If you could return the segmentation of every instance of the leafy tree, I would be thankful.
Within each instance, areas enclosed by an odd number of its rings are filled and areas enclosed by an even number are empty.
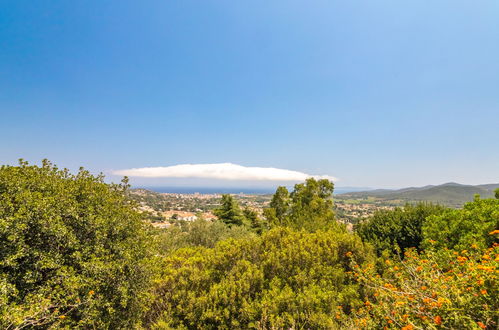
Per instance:
[[[289,194],[288,190],[284,187],[279,187],[274,195],[270,204],[270,208],[264,210],[265,217],[271,226],[289,226],[295,228],[303,228],[312,231],[334,225],[337,225],[333,209],[332,195],[334,187],[333,183],[328,180],[316,180],[313,178],[308,178],[305,183],[294,185],[294,191]]]
[[[108,185],[103,182],[103,176],[92,176],[82,168],[75,176],[67,170],[61,170],[45,160],[42,167],[32,166],[21,160],[19,166],[0,166],[0,328],[44,327],[59,328],[65,327],[100,328],[130,328],[137,324],[142,311],[142,298],[149,279],[145,263],[147,252],[147,231],[143,222],[126,197],[128,185]]]
[[[146,325],[161,328],[222,329],[321,329],[338,327],[341,320],[337,320],[339,310],[348,313],[362,305],[362,291],[351,274],[350,262],[352,258],[360,265],[372,260],[371,250],[362,243],[359,238],[349,233],[330,230],[311,233],[281,227],[269,231],[260,236],[255,236],[242,239],[219,242],[213,249],[199,248],[180,249],[165,259],[161,268],[163,272],[154,291],[156,297],[146,318]]]
[[[416,205],[406,205],[402,208],[396,208],[393,210],[380,210],[374,213],[374,215],[356,225],[356,231],[362,239],[372,244],[379,255],[386,250],[395,253],[399,252],[399,249],[403,250],[413,247],[420,249],[423,238],[422,229],[424,223],[429,216],[442,214],[446,210],[444,207],[426,203],[420,203]]]
[[[498,187],[495,191],[495,198],[498,199],[499,199],[499,189]]]
[[[245,218],[246,223],[248,223],[252,230],[258,234],[262,234],[262,232],[266,229],[266,225],[264,221],[264,220],[259,217],[257,212],[248,208],[243,209],[243,214]]]
[[[223,194],[222,197],[221,206],[213,211],[217,218],[229,226],[236,225],[243,225],[244,217],[236,200],[229,194]]]
[[[303,184],[299,184],[295,185],[294,190],[291,194],[291,202],[290,225],[296,228],[304,228],[310,230],[314,230],[332,225],[337,223],[334,216],[332,196],[334,187],[332,182],[325,179],[317,180],[310,178]]]
[[[275,219],[273,222],[274,225],[287,225],[290,208],[290,196],[287,188],[283,186],[279,186],[274,194],[270,203],[270,207],[275,211]]]
[[[425,248],[447,248],[460,250],[467,249],[471,244],[475,244],[483,248],[487,247],[494,243],[499,243],[496,235],[489,235],[489,233],[499,228],[499,199],[481,199],[478,197],[472,202],[466,203],[462,209],[454,210],[450,210],[439,215],[432,216],[424,224],[422,229],[424,238],[423,244]]]

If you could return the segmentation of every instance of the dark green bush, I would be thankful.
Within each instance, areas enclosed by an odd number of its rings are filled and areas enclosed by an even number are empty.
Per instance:
[[[374,215],[359,223],[356,227],[356,231],[362,239],[373,244],[379,256],[384,251],[389,251],[396,254],[399,250],[404,250],[408,248],[414,247],[419,249],[423,239],[422,228],[425,221],[429,216],[442,214],[446,209],[441,206],[423,203],[415,205],[407,205],[402,208],[396,208],[393,210],[383,210],[377,211]]]

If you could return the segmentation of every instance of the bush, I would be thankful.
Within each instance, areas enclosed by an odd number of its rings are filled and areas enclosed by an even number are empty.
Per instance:
[[[364,246],[358,237],[345,232],[319,231],[312,233],[282,228],[277,228],[258,236],[237,240],[229,240],[218,243],[213,249],[199,248],[180,249],[164,260],[163,272],[154,292],[156,299],[146,319],[148,325],[159,328],[196,328],[200,329],[265,328],[330,328],[338,325],[337,314],[339,306],[347,312],[361,304],[361,291],[350,275],[349,254],[354,253],[356,261],[361,264],[372,257],[370,250]]]
[[[497,329],[499,313],[499,297],[498,293],[499,279],[497,267],[499,266],[499,245],[486,249],[480,248],[476,245],[470,245],[469,249],[458,252],[450,250],[432,250],[419,254],[413,250],[406,250],[404,261],[385,260],[385,272],[380,277],[372,267],[356,267],[356,275],[361,283],[371,291],[362,308],[355,310],[355,325],[368,328],[427,329],[443,328],[458,329]]]
[[[219,220],[211,222],[201,219],[191,222],[184,222],[158,232],[159,253],[166,254],[180,248],[199,246],[207,247],[211,248],[215,246],[217,242],[231,238],[236,239],[254,235],[250,228],[243,226],[229,226]]]
[[[42,167],[31,166],[21,160],[19,167],[5,166],[0,167],[0,326],[4,328],[16,328],[38,326],[50,327],[129,328],[138,322],[142,311],[141,298],[147,283],[147,272],[144,264],[147,246],[146,231],[138,213],[133,208],[125,197],[127,185],[106,185],[102,176],[95,177],[82,169],[74,176],[67,170],[60,170],[45,160]]]

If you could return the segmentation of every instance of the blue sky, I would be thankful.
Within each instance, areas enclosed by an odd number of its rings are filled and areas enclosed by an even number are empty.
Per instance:
[[[441,183],[451,181],[473,184],[499,182],[499,4],[496,0],[472,1],[449,0],[445,1],[331,1],[187,1],[43,1],[3,0],[0,4],[0,164],[15,164],[19,157],[35,163],[46,157],[61,166],[73,169],[84,166],[94,172],[184,164],[231,163],[246,166],[271,167],[339,178],[337,186],[398,187]],[[135,184],[219,184],[208,180],[165,180],[135,178]]]

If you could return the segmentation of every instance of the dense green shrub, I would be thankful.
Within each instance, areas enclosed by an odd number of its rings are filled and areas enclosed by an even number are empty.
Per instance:
[[[159,253],[164,254],[180,248],[197,246],[210,247],[214,247],[217,242],[231,238],[236,239],[254,235],[253,231],[249,227],[243,226],[229,226],[219,220],[211,222],[201,219],[191,222],[183,222],[169,228],[158,231]]]
[[[481,199],[477,196],[473,202],[466,203],[462,209],[454,210],[450,210],[440,215],[435,215],[430,217],[423,226],[424,244],[425,248],[448,248],[460,250],[467,249],[471,244],[475,244],[483,248],[490,246],[494,243],[499,243],[496,235],[489,235],[489,232],[499,228],[499,199]]]
[[[161,275],[154,293],[156,297],[151,310],[145,320],[159,328],[233,329],[238,328],[331,328],[337,325],[336,312],[340,307],[347,312],[361,303],[361,290],[350,275],[350,254],[354,253],[357,263],[362,264],[372,257],[370,250],[353,234],[329,230],[312,233],[282,228],[276,228],[259,236],[236,240],[222,241],[212,249],[200,248],[180,249],[165,259]]]
[[[362,239],[372,244],[380,256],[383,251],[389,251],[392,253],[398,253],[399,249],[403,250],[411,247],[420,248],[423,239],[422,228],[427,218],[433,215],[441,215],[446,209],[441,206],[423,203],[415,205],[407,205],[402,208],[396,208],[393,210],[383,210],[377,211],[374,215],[359,223],[356,227],[356,231]]]
[[[102,176],[95,177],[82,169],[75,176],[67,170],[60,170],[45,160],[42,167],[31,166],[21,161],[19,166],[1,166],[0,171],[0,328],[15,328],[35,326],[99,328],[129,328],[136,324],[142,311],[141,298],[147,283],[147,273],[144,265],[147,237],[143,222],[125,197],[127,185],[109,185],[104,183]]]

